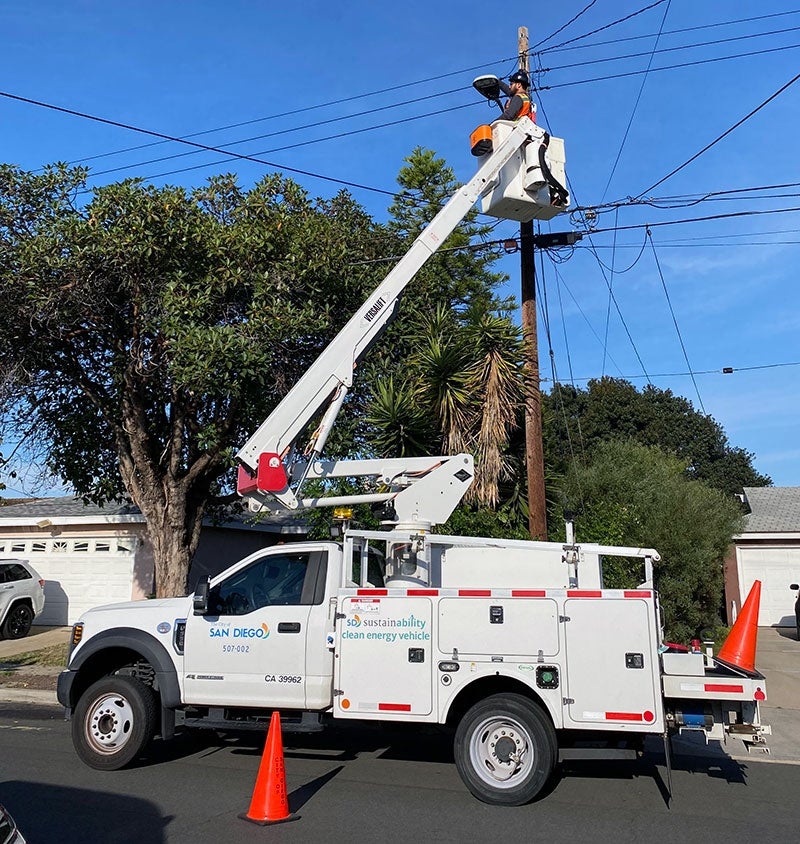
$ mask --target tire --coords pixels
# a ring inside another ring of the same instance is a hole
[[[483,802],[495,805],[520,806],[533,800],[549,780],[554,770],[557,758],[557,739],[552,723],[540,707],[524,696],[515,694],[499,694],[478,702],[464,715],[457,728],[454,741],[454,754],[456,766],[463,781],[472,794]]]
[[[24,603],[17,603],[10,609],[2,626],[2,638],[14,640],[24,638],[29,633],[34,617],[33,611],[29,605]]]
[[[74,747],[80,759],[92,769],[108,771],[117,770],[129,764],[150,742],[155,734],[157,710],[156,696],[152,690],[137,679],[116,675],[101,679],[88,688],[79,699],[72,718],[72,736]]]

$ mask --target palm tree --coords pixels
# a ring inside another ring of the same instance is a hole
[[[476,477],[466,501],[493,509],[500,502],[500,483],[512,479],[512,462],[506,451],[523,400],[522,373],[522,344],[519,330],[508,317],[475,306],[461,317],[441,304],[422,325],[415,339],[415,350],[406,361],[404,380],[387,379],[377,382],[368,420],[377,430],[374,442],[380,453],[397,455],[470,452],[476,457]]]

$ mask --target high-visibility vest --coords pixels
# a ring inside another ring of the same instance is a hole
[[[522,107],[516,119],[517,120],[527,116],[528,117],[535,121],[535,112],[532,112],[532,104],[529,96],[525,93],[520,93],[519,95],[523,101]]]

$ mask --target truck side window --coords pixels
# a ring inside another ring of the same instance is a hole
[[[209,597],[209,605],[212,613],[219,615],[243,615],[270,605],[298,605],[302,603],[304,585],[309,563],[309,552],[268,555],[237,572],[213,588]]]

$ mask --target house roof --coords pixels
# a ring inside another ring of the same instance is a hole
[[[104,507],[91,503],[86,503],[80,498],[71,496],[36,499],[0,507],[0,523],[13,524],[47,519],[62,524],[74,521],[81,523],[91,522],[144,522],[143,517],[139,509],[130,503],[122,501],[108,503]]]
[[[0,506],[0,526],[40,526],[78,524],[143,524],[145,520],[139,508],[129,502],[121,501],[106,503],[104,507],[91,503],[85,503],[81,498],[69,496],[30,500],[20,503]],[[283,515],[272,515],[257,521],[251,518],[233,515],[223,522],[216,523],[206,520],[206,525],[237,529],[261,531],[271,533],[307,533],[307,522],[301,515],[287,514]],[[49,525],[37,524],[46,520]]]
[[[745,533],[800,533],[800,485],[790,487],[744,487],[745,500],[751,512],[745,518]]]

